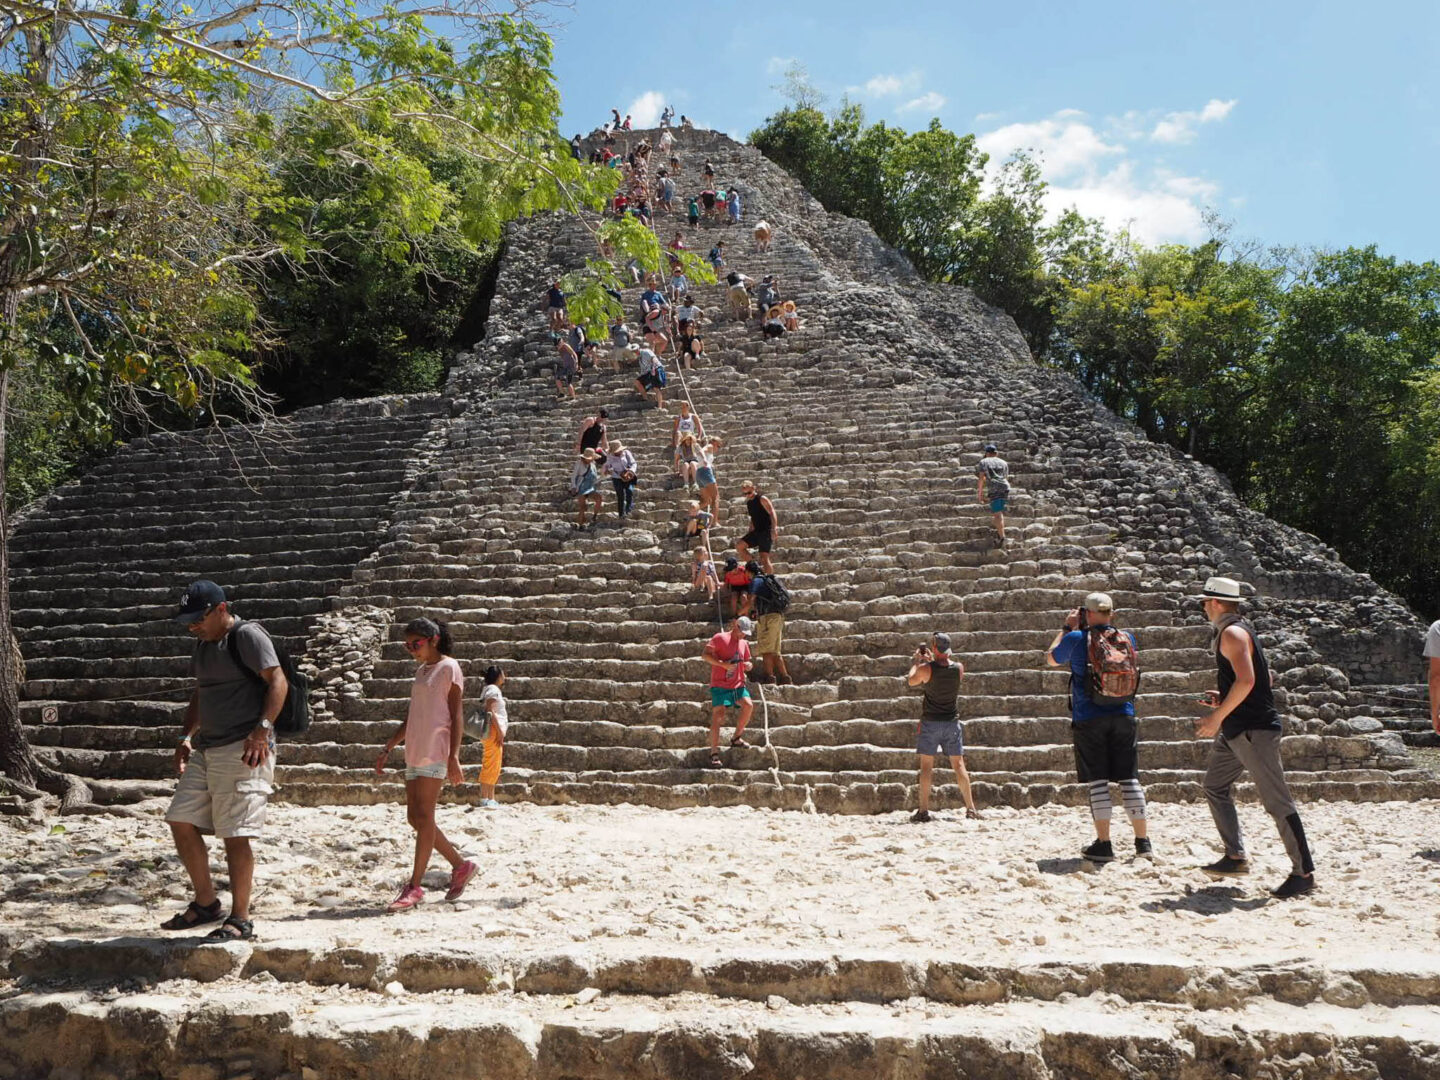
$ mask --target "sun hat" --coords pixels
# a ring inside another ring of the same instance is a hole
[[[1213,599],[1236,602],[1241,599],[1241,584],[1236,579],[1220,576],[1213,576],[1208,579],[1199,595],[1205,599]]]
[[[587,448],[582,453],[583,459],[587,461],[594,461],[599,457],[595,450]]]

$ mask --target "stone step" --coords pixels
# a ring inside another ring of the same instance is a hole
[[[1103,997],[1017,1003],[1002,1013],[953,1004],[910,1010],[854,1001],[838,1016],[822,1008],[703,998],[675,1002],[618,994],[579,1006],[574,995],[403,995],[400,999],[358,990],[332,1001],[316,1001],[304,987],[235,984],[211,984],[202,997],[180,987],[95,1001],[83,991],[23,992],[0,1004],[8,1035],[0,1050],[0,1064],[17,1075],[302,1077],[306,1080],[351,1080],[359,1061],[370,1076],[510,1077],[514,1080],[608,1080],[638,1076],[788,1080],[796,1076],[856,1077],[1015,1076],[1025,1078],[1116,1075],[1117,1060],[1130,1080],[1168,1080],[1176,1076],[1283,1075],[1297,1080],[1324,1080],[1339,1075],[1432,1077],[1436,1042],[1419,1034],[1440,1025],[1440,1011],[1431,1006],[1400,1006],[1375,1014],[1317,1002],[1299,1006],[1273,1002],[1262,1010],[1172,1008],[1158,1013],[1116,1012]],[[427,966],[423,961],[410,965],[418,980]]]

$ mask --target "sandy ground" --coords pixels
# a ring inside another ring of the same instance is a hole
[[[1098,959],[1129,951],[1223,964],[1311,960],[1334,965],[1386,957],[1403,966],[1440,964],[1440,803],[1311,804],[1301,808],[1317,861],[1318,892],[1283,904],[1266,896],[1289,870],[1276,833],[1260,807],[1241,807],[1256,867],[1250,878],[1216,884],[1193,868],[1218,852],[1204,806],[1152,805],[1153,860],[1123,859],[1096,870],[1077,856],[1091,835],[1084,812],[1072,808],[992,809],[977,823],[946,809],[930,825],[912,825],[901,813],[867,818],[738,809],[507,806],[497,811],[441,806],[440,826],[484,868],[458,903],[441,900],[448,873],[437,855],[426,883],[431,902],[399,916],[382,912],[408,871],[413,843],[401,807],[271,808],[266,840],[260,841],[254,918],[264,942],[396,948],[479,944],[526,953],[563,951],[582,941],[591,953],[665,949],[702,957],[723,952],[812,951],[948,956],[1004,964],[1047,959]],[[163,935],[155,926],[189,897],[164,821],[155,819],[74,818],[38,826],[12,819],[0,822],[0,930],[14,945],[33,936]],[[1132,848],[1128,823],[1116,818],[1117,852]],[[217,844],[211,860],[224,878]]]

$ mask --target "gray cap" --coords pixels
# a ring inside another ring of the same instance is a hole
[[[736,619],[736,628],[743,634],[748,635],[754,632],[754,624],[752,620],[747,617],[742,616]]]
[[[1083,607],[1088,611],[1106,613],[1112,612],[1114,608],[1113,601],[1109,594],[1101,592],[1094,592],[1086,596]]]
[[[938,652],[948,655],[951,651],[951,640],[948,634],[939,632],[933,633],[933,641]]]

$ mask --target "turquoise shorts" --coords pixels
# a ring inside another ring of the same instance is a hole
[[[737,688],[726,688],[710,687],[712,707],[738,707],[741,703],[741,699],[749,700],[750,696],[747,687],[742,686]]]
[[[989,506],[992,513],[1004,513],[1008,504],[1008,498],[996,498],[990,500]]]

